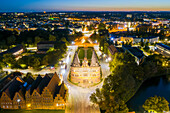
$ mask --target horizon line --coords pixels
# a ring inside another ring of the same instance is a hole
[[[44,12],[45,11],[46,13],[55,12],[170,12],[170,10],[142,10],[144,11],[140,10],[130,10],[132,11],[128,10],[121,10],[107,11],[108,10],[104,11],[99,11],[95,10],[97,11],[90,10],[92,11],[88,10],[90,11],[78,10],[74,10],[72,11],[68,10],[54,11],[49,11],[43,10],[41,11],[0,11],[0,13],[34,13],[38,12],[36,13],[40,12]]]

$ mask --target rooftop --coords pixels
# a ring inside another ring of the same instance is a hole
[[[140,59],[141,58],[144,56],[143,51],[142,51],[136,47],[127,46],[123,46],[123,48],[124,48],[129,51],[129,52],[135,56]]]
[[[162,43],[158,43],[157,45],[161,46],[169,50],[170,50],[170,47]]]

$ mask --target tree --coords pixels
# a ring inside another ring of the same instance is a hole
[[[16,62],[15,57],[15,56],[9,53],[5,54],[3,56],[3,62],[9,66],[12,67],[14,65],[15,65]]]
[[[65,42],[66,46],[70,45],[69,44],[69,43],[64,36],[62,39],[61,37],[61,41]]]
[[[11,36],[7,38],[7,43],[10,45],[15,44],[16,38],[14,35]]]
[[[56,37],[55,36],[50,34],[49,37],[49,41],[56,41]]]
[[[49,65],[49,56],[47,55],[43,57],[42,64],[45,65]]]
[[[105,30],[106,29],[106,25],[104,23],[100,23],[98,27],[99,30]]]
[[[113,57],[112,59],[114,59],[109,63],[110,69],[110,71],[113,72],[117,66],[121,66],[127,64],[134,63],[135,59],[128,53],[127,52],[125,53],[120,53],[116,52]]]
[[[29,71],[26,75],[26,80],[30,77],[34,78],[33,77],[32,73],[30,73]]]
[[[37,42],[38,44],[41,40],[42,39],[38,36],[36,36],[35,39],[34,43],[35,41],[35,45],[37,45]]]
[[[105,40],[104,45],[104,53],[107,54],[108,54],[108,47],[109,45]]]
[[[40,58],[33,57],[35,58],[33,60],[34,64],[32,65],[34,69],[39,69],[39,68],[41,64]]]
[[[4,58],[0,56],[0,68],[1,70],[4,66],[3,59]]]
[[[146,111],[151,110],[153,110],[159,113],[163,113],[163,111],[169,111],[169,103],[164,97],[160,97],[159,95],[159,97],[155,96],[153,97],[151,97],[146,100],[143,106],[143,107]]]
[[[28,46],[30,43],[31,45],[33,41],[31,37],[28,37],[27,40]]]

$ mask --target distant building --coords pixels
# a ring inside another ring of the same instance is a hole
[[[17,56],[24,52],[24,47],[21,45],[17,45],[17,46],[10,49],[4,52],[0,53],[1,56],[5,55],[3,54],[11,53],[12,55]]]
[[[149,37],[139,38],[135,36],[120,37],[118,37],[115,35],[111,33],[110,36],[110,40],[114,42],[115,43],[116,41],[119,45],[120,44],[124,42],[125,43],[129,42],[127,43],[132,42],[132,44],[137,44],[141,42],[142,40],[144,43],[148,43],[147,42],[151,44],[157,43],[159,39],[159,37]]]
[[[143,53],[143,51],[142,51],[136,47],[126,46],[122,46],[123,49],[128,52],[133,56],[135,57],[135,61],[138,65],[144,62],[145,56]]]
[[[170,47],[164,44],[160,43],[159,43],[157,44],[156,45],[156,51],[163,55],[167,57],[170,57]]]
[[[110,45],[108,48],[108,55],[109,57],[113,56],[117,51],[118,53],[118,49],[113,45]]]
[[[50,48],[54,48],[56,42],[52,41],[45,41],[37,43],[37,49],[38,49],[37,53],[40,54],[45,54]]]
[[[123,52],[125,51],[121,48],[113,46],[115,45],[110,45],[108,48],[108,56],[111,57],[117,52]]]
[[[142,40],[144,43],[148,43],[147,42],[151,44],[153,44],[157,42],[158,42],[159,38],[160,37],[144,37],[146,38],[142,38]]]
[[[128,18],[132,18],[132,14],[127,14],[126,17]]]

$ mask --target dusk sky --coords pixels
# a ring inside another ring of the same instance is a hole
[[[134,10],[141,11],[170,11],[170,0],[1,0],[0,7],[0,12],[19,11],[17,12],[24,11],[136,11]]]

